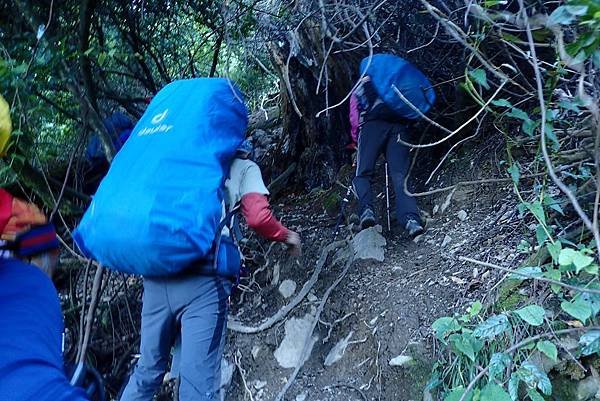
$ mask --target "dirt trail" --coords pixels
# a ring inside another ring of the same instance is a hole
[[[436,318],[459,311],[475,299],[481,299],[490,288],[499,274],[457,261],[460,254],[484,260],[511,259],[518,257],[507,250],[514,249],[518,240],[514,233],[519,223],[505,199],[511,199],[507,186],[456,191],[448,200],[448,193],[440,195],[430,207],[438,212],[429,220],[427,233],[414,242],[393,233],[384,233],[387,239],[384,262],[358,261],[353,263],[347,275],[332,292],[314,332],[316,341],[308,359],[286,395],[287,400],[401,400],[423,400],[423,388],[429,379],[433,362],[434,344],[430,330],[431,324]],[[233,305],[232,314],[248,325],[256,325],[265,318],[274,314],[287,303],[278,288],[284,280],[292,280],[297,284],[296,295],[313,272],[320,252],[332,240],[332,218],[320,212],[317,194],[281,201],[288,206],[279,212],[285,222],[302,232],[306,253],[300,261],[291,261],[278,246],[265,261],[267,268],[256,275],[252,293],[245,294],[243,302]],[[237,367],[226,400],[250,399],[250,392],[253,400],[274,400],[294,369],[281,367],[274,354],[285,337],[287,320],[313,316],[323,295],[341,273],[344,264],[326,263],[313,289],[287,317],[269,329],[256,334],[230,333],[226,356],[229,361],[237,360],[244,372],[243,379]],[[344,338],[349,342],[341,359],[329,366],[324,364],[332,348]],[[400,355],[414,359],[402,366],[390,366],[390,361]],[[343,235],[351,236],[347,229]]]

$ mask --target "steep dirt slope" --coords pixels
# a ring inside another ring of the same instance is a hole
[[[422,207],[430,215],[427,232],[414,242],[394,233],[383,233],[387,239],[384,262],[358,260],[350,266],[347,274],[331,292],[313,334],[315,341],[312,352],[284,398],[291,400],[421,400],[432,368],[435,347],[429,327],[436,318],[462,310],[476,299],[489,299],[500,273],[459,261],[457,256],[469,256],[479,260],[496,262],[520,258],[510,251],[517,248],[519,230],[527,228],[516,216],[509,185],[489,187],[470,187],[440,194]],[[255,326],[274,314],[295,297],[284,299],[278,288],[284,280],[293,280],[297,285],[295,295],[313,273],[322,249],[332,242],[334,220],[323,211],[321,194],[313,194],[302,197],[289,197],[279,202],[284,206],[278,210],[284,221],[302,233],[306,254],[298,261],[288,258],[279,246],[274,247],[264,262],[265,270],[257,274],[250,292],[236,298],[231,313],[248,326]],[[270,328],[254,334],[230,333],[226,356],[230,362],[237,362],[232,383],[227,392],[227,399],[274,400],[295,369],[281,367],[275,356],[285,336],[287,321],[304,318],[308,323],[313,320],[323,296],[343,271],[345,259],[334,265],[332,256],[325,264],[316,284],[297,307]],[[324,364],[330,351],[339,341],[345,339],[349,342],[341,359],[330,366]],[[390,366],[390,361],[400,355],[414,359],[401,366]],[[346,228],[340,237],[350,240],[355,234]]]

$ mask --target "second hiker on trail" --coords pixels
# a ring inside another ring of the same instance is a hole
[[[350,100],[350,118],[352,139],[358,143],[357,169],[353,184],[358,197],[361,229],[370,227],[376,224],[373,202],[374,198],[371,185],[378,156],[383,153],[389,167],[389,174],[393,182],[396,201],[396,217],[399,224],[411,238],[424,231],[415,199],[404,192],[404,183],[410,162],[409,148],[401,143],[400,139],[407,141],[409,134],[409,128],[420,115],[398,97],[395,89],[399,90],[423,113],[429,110],[435,98],[433,91],[426,78],[411,64],[396,56],[384,54],[379,54],[364,59],[361,64],[362,77]]]
[[[198,78],[171,82],[155,96],[100,185],[74,236],[81,250],[109,268],[144,276],[140,357],[120,399],[124,401],[150,401],[161,383],[168,365],[171,349],[177,338],[181,338],[180,379],[180,401],[200,400],[211,401],[217,398],[228,311],[228,298],[241,270],[241,256],[235,240],[236,234],[235,214],[238,204],[249,226],[268,239],[287,243],[293,253],[300,253],[300,236],[286,228],[272,215],[267,198],[268,191],[263,182],[259,168],[250,158],[252,147],[244,139],[247,122],[247,110],[241,94],[229,80],[222,78]]]

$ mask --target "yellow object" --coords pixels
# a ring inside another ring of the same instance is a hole
[[[12,130],[12,125],[10,115],[10,110],[9,105],[4,98],[0,94],[0,156],[4,156],[5,154]]]

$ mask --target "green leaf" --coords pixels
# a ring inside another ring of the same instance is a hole
[[[557,240],[554,244],[550,243],[546,244],[547,249],[553,260],[554,264],[558,264],[559,262],[559,255],[562,249],[562,244],[558,241]]]
[[[550,207],[552,209],[558,212],[562,215],[564,215],[564,210],[563,212],[562,208],[558,202],[550,196],[551,195],[546,194],[543,199],[543,202],[544,206]]]
[[[561,304],[561,309],[576,319],[584,323],[591,317],[592,313],[591,306],[580,297],[578,297],[573,301],[569,302],[564,300]]]
[[[582,347],[582,354],[585,356],[600,352],[600,330],[591,330],[581,336],[579,342]]]
[[[554,131],[554,129],[552,125],[547,123],[545,127],[546,137],[552,142],[553,146],[553,150],[557,151],[558,150],[560,149],[560,143]]]
[[[541,352],[554,361],[557,361],[557,357],[558,353],[557,348],[551,341],[546,340],[542,340],[537,343],[536,348]]]
[[[481,69],[470,70],[469,74],[472,79],[480,85],[486,89],[490,89],[489,85],[487,81],[487,76],[485,70]]]
[[[508,390],[512,401],[517,401],[518,399],[518,393],[520,378],[516,373],[512,373],[508,383]]]
[[[530,137],[532,137],[536,128],[539,124],[539,122],[538,121],[534,121],[530,119],[526,119],[528,120],[524,120],[521,127],[524,133],[528,135]]]
[[[98,64],[103,67],[106,60],[107,54],[105,52],[101,52],[98,57]]]
[[[550,279],[554,280],[559,281],[561,280],[562,274],[560,270],[558,269],[549,269],[549,270],[545,272],[543,276]],[[561,290],[561,286],[560,286],[556,284],[551,284],[551,288],[554,293],[559,293]]]
[[[432,327],[435,332],[436,337],[441,341],[445,343],[445,338],[449,333],[457,331],[461,329],[461,326],[457,320],[453,318],[449,317],[443,317],[436,320],[432,325]]]
[[[558,25],[556,24],[564,25],[568,25],[574,22],[575,16],[569,12],[566,6],[560,6],[554,10],[551,14],[548,19],[548,25]]]
[[[591,307],[592,311],[592,317],[595,317],[599,312],[600,314],[600,295],[586,292],[582,294],[581,293],[581,298]],[[598,289],[597,285],[592,285],[589,287]]]
[[[536,238],[538,245],[542,246],[548,239],[549,238],[544,225],[540,224],[539,223],[536,227]]]
[[[483,389],[480,395],[480,401],[511,401],[511,396],[501,387],[495,383],[489,382]]]
[[[585,267],[584,266],[584,271],[585,271],[590,274],[594,275],[598,275],[598,274],[600,270],[600,266],[596,264],[591,264]]]
[[[545,314],[545,310],[541,307],[536,305],[529,305],[514,312],[522,319],[528,323],[533,326],[539,326],[543,324]]]
[[[492,316],[475,328],[473,335],[479,338],[493,338],[500,334],[505,332],[511,329],[511,325],[506,315],[502,314],[498,315]]]
[[[464,393],[465,391],[464,387],[462,385],[451,390],[448,395],[444,398],[444,401],[459,401]],[[473,395],[472,391],[465,397],[464,401],[472,401]]]
[[[480,313],[483,308],[483,306],[481,302],[480,301],[476,301],[469,307],[468,314],[470,319],[474,318],[475,317]]]
[[[526,206],[529,210],[536,218],[541,223],[545,225],[546,225],[546,221],[545,212],[542,205],[540,201],[534,201],[536,202],[529,203],[525,203]]]
[[[565,100],[561,100],[558,104],[560,108],[578,113],[582,112],[581,111],[581,110],[576,102]]]
[[[545,401],[542,395],[539,394],[536,389],[529,389],[527,393],[527,394],[531,401]]]
[[[558,261],[561,266],[569,266],[573,264],[573,260],[578,252],[578,251],[575,250],[571,248],[565,248],[560,251],[560,252]]]
[[[500,107],[512,107],[512,105],[508,100],[503,98],[504,99],[500,99],[494,100],[491,102],[492,105]]]
[[[536,266],[529,267],[523,267],[515,270],[509,277],[510,279],[522,281],[528,279],[536,277],[541,277],[543,274],[541,268]]]
[[[592,61],[596,68],[599,69],[600,69],[600,49],[594,52],[592,56]],[[597,18],[600,19],[600,17]],[[600,11],[599,12],[600,14]]]
[[[528,361],[523,363],[517,372],[517,375],[531,387],[536,387],[540,389],[544,395],[552,395],[552,385],[546,373],[543,371],[536,365]]]
[[[584,254],[580,251],[574,255],[574,256],[572,261],[576,268],[576,273],[578,273],[583,269],[591,264],[594,260],[593,258]]]
[[[490,381],[491,381],[498,377],[502,378],[505,370],[511,362],[511,358],[507,354],[503,353],[494,353],[490,360],[489,367],[489,371]]]
[[[506,0],[485,0],[484,2],[484,6],[487,8],[492,7],[496,5],[502,5],[506,4]]]
[[[518,184],[520,177],[521,176],[518,162],[514,162],[508,169],[507,171],[508,171],[511,177],[514,184]]]
[[[507,116],[523,120],[524,121],[530,120],[529,116],[526,112],[521,109],[517,107],[513,107],[509,113],[507,113]]]
[[[589,6],[585,5],[568,5],[564,7],[566,8],[566,9],[571,15],[576,16],[582,16],[586,14],[587,14]]]
[[[483,345],[481,341],[478,340],[471,335],[467,333],[461,334],[452,334],[449,338],[450,342],[456,350],[466,356],[473,362],[475,362],[475,356],[481,349]]]

